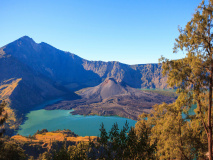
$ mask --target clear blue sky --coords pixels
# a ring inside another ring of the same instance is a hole
[[[0,11],[0,47],[9,43],[25,35],[31,37],[38,43],[45,42],[59,49],[71,52],[81,57],[89,60],[118,61],[129,64],[157,63],[159,58],[163,55],[168,58],[175,59],[183,57],[184,53],[172,54],[172,50],[175,40],[178,35],[178,25],[184,27],[191,17],[201,0],[115,0],[29,0],[1,0]]]

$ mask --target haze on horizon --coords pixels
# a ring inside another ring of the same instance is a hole
[[[144,0],[136,0],[132,1],[128,0],[110,0],[106,1],[94,0],[87,0],[71,1],[67,0],[61,1],[41,1],[43,0],[31,1],[24,0],[16,1],[15,0],[7,1],[2,0],[0,8],[0,17],[1,21],[0,30],[0,47],[5,45],[25,35],[31,37],[38,43],[45,42],[61,50],[71,52],[83,58],[90,60],[115,61],[119,61],[123,63],[130,64],[157,63],[161,55],[171,59],[183,58],[184,54],[172,54],[172,50],[175,39],[178,35],[178,24],[183,28],[191,18],[194,10],[200,2],[200,0],[191,0],[187,1],[181,0],[156,0],[152,1]]]

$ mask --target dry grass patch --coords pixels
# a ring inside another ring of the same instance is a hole
[[[64,140],[66,136],[67,135],[62,134],[64,133],[60,133],[46,132],[48,133],[38,134],[34,137],[36,138],[34,139],[45,142],[50,142],[50,140],[63,141],[64,141]]]
[[[37,134],[32,138],[25,137],[20,135],[16,135],[12,137],[11,138],[20,142],[33,142],[37,143],[35,142],[49,143],[55,141],[64,141],[66,138],[66,141],[75,142],[75,143],[78,142],[89,142],[89,140],[93,141],[97,141],[97,137],[95,136],[87,136],[83,137],[79,136],[76,137],[72,136],[67,136],[67,134],[64,134],[63,131],[58,131],[60,132],[48,132],[40,134]]]
[[[67,137],[67,141],[78,142],[89,142],[89,138],[91,141],[96,141],[97,139],[97,137],[95,136],[88,136],[82,137],[78,136],[80,137]]]

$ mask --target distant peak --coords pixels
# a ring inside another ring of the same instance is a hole
[[[35,50],[38,50],[39,49],[39,45],[31,38],[27,36],[24,36],[10,43],[5,46],[7,49],[9,46],[10,50],[15,48],[18,47],[19,49],[22,48],[26,49],[26,48],[30,49],[28,48],[31,47]]]
[[[28,36],[26,36],[26,35],[22,37],[17,40],[21,40],[24,41],[22,40],[27,41],[33,41],[34,43],[34,40]]]
[[[22,38],[26,38],[31,39],[29,36],[25,35],[25,36],[20,37]]]
[[[24,36],[18,39],[11,43],[14,44],[15,44],[19,46],[24,45],[30,45],[35,46],[37,43],[31,38],[27,36]]]

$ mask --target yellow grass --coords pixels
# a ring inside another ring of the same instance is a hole
[[[12,137],[11,138],[18,141],[26,142],[30,142],[32,140],[30,139],[20,135],[16,135]]]
[[[64,141],[64,140],[66,136],[62,133],[58,133],[46,132],[48,133],[41,134],[37,134],[35,137],[35,139],[43,142],[50,142],[50,140],[63,141]]]
[[[64,134],[63,131],[62,131],[55,133],[51,132],[47,132],[42,134],[37,134],[35,137],[35,139],[31,139],[20,135],[16,135],[12,137],[11,138],[18,141],[25,142],[36,142],[34,143],[38,142],[49,143],[52,141],[64,141],[66,139],[67,141],[76,142],[89,142],[89,137],[91,140],[92,141],[96,141],[97,139],[97,137],[96,136],[92,136],[88,137],[90,136],[80,137],[82,136],[74,137],[70,137],[66,135],[68,134]]]
[[[5,107],[6,114],[7,112],[8,118],[7,117],[6,122],[8,125],[10,129],[16,129],[18,126],[17,127],[18,123],[17,125],[17,120],[14,112],[13,109],[12,109],[8,106]]]
[[[89,136],[84,136],[86,137],[69,137],[68,136],[67,141],[78,142],[89,142]],[[90,136],[90,138],[93,142],[94,141],[98,138],[95,136]]]

